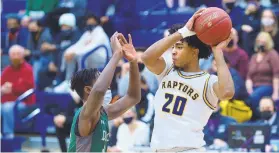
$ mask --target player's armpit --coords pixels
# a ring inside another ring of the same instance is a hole
[[[85,107],[84,107],[82,111],[80,112],[78,124],[78,128],[80,136],[86,136],[90,135],[90,134],[95,128],[99,120],[100,116],[100,111],[97,112],[94,116],[95,117],[89,117],[85,115],[83,111]]]
[[[152,72],[157,75],[160,75],[164,70],[166,66],[165,59],[164,61],[163,57],[161,57],[158,59],[145,59],[144,54],[142,57],[143,62],[148,69]]]

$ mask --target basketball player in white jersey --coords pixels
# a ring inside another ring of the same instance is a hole
[[[231,38],[229,38],[215,46],[208,46],[200,41],[192,30],[192,28],[194,21],[200,14],[202,10],[200,10],[188,21],[186,25],[175,25],[169,30],[170,35],[156,42],[146,50],[142,56],[142,60],[149,70],[159,76],[160,84],[155,96],[154,103],[155,112],[154,127],[151,143],[151,147],[155,151],[182,152],[193,151],[200,151],[204,150],[203,146],[205,145],[203,129],[212,113],[218,104],[218,100],[222,100],[231,99],[234,94],[234,86],[232,78],[223,56],[222,48],[226,47]],[[199,66],[199,59],[209,57],[212,51],[216,61],[218,77],[202,71]],[[173,47],[172,52],[172,61],[165,59],[162,55],[169,47]]]

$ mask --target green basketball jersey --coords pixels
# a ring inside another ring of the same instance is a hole
[[[109,133],[108,118],[107,114],[103,111],[102,110],[100,118],[95,128],[91,133],[89,136],[83,137],[80,136],[78,130],[78,123],[79,115],[82,109],[82,106],[75,114],[72,125],[71,129],[70,138],[70,143],[69,147],[68,152],[106,152],[107,150],[107,146],[109,139]]]

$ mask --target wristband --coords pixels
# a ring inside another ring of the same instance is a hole
[[[184,27],[178,30],[178,34],[179,32],[183,38],[191,36],[197,34],[193,31],[190,31],[185,25]]]

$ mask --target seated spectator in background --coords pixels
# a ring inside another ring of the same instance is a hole
[[[242,45],[243,49],[247,52],[249,56],[252,56],[254,52],[253,51],[254,46],[255,42],[255,39],[257,35],[260,30],[261,20],[262,7],[260,3],[260,0],[248,0],[248,4],[245,11],[245,15],[243,18],[243,24],[241,27],[242,33],[241,37]]]
[[[244,79],[245,81],[248,70],[249,58],[246,52],[238,46],[238,34],[236,30],[234,28],[232,33],[233,35],[233,36],[232,40],[229,42],[226,48],[224,48],[224,55],[229,61],[231,67],[238,71],[242,78],[243,79]]]
[[[153,118],[154,112],[153,102],[154,96],[149,90],[149,88],[146,81],[142,75],[141,78],[141,84],[140,82],[141,89],[141,99],[139,103],[135,106],[136,108],[137,116],[139,120],[145,122],[145,123],[149,123]]]
[[[36,20],[40,19],[47,13],[51,11],[55,8],[57,7],[59,0],[27,0],[26,9],[25,15],[32,19],[32,20]]]
[[[105,45],[108,50],[108,54],[104,48],[99,49],[94,52],[90,57],[86,64],[87,68],[104,68],[112,54],[111,49],[109,42],[109,38],[106,34],[103,29],[99,24],[100,24],[100,22],[99,18],[94,15],[88,15],[86,21],[85,31],[79,40],[75,44],[71,46],[65,51],[64,56],[65,59],[67,63],[69,63],[75,60],[79,60],[79,66],[81,66],[81,61],[80,61],[83,56],[97,47],[101,45]]]
[[[8,53],[10,47],[16,44],[18,44],[22,46],[22,47],[26,47],[26,42],[27,44],[26,37],[27,34],[23,32],[21,27],[20,24],[20,20],[18,16],[16,15],[8,15],[7,18],[7,24],[8,32],[5,33],[5,42],[1,48],[3,49],[3,53],[6,54]]]
[[[272,39],[269,33],[264,32],[260,32],[256,39],[256,43],[254,48],[256,53],[253,55],[249,64],[248,73],[246,82],[246,86],[247,90],[250,95],[246,102],[252,108],[253,112],[253,119],[260,118],[259,113],[257,109],[258,108],[260,99],[265,96],[272,96],[272,100],[277,100],[279,96],[279,56],[277,52],[273,48],[274,44]]]
[[[207,124],[204,129],[204,140],[206,141],[206,145],[209,146],[213,147],[213,149],[227,148],[228,146],[227,141],[228,143],[228,133],[227,135],[228,126],[231,124],[237,123],[236,122],[233,118],[221,115],[221,111],[219,105],[214,111],[211,116]]]
[[[274,48],[279,54],[279,36],[278,25],[278,21],[277,17],[273,11],[269,9],[267,9],[263,11],[261,19],[261,30],[265,32],[267,32],[272,36],[274,44]]]
[[[40,21],[32,21],[29,25],[29,33],[27,45],[27,49],[29,50],[31,58],[31,63],[33,63],[34,79],[35,77],[36,84],[39,89],[41,89],[40,84],[45,81],[50,82],[46,80],[50,80],[48,79],[53,80],[53,75],[48,78],[44,77],[45,78],[39,78],[39,73],[48,72],[49,70],[47,64],[48,66],[51,60],[52,62],[52,50],[48,50],[45,44],[49,43],[50,45],[53,42],[49,29],[44,27]]]
[[[237,71],[233,68],[232,68],[230,63],[228,59],[226,57],[224,58],[226,63],[229,68],[229,70],[231,74],[234,84],[235,89],[235,93],[232,99],[235,100],[245,100],[248,96],[248,94],[245,86],[245,82],[244,80]],[[215,60],[213,60],[212,65],[212,70],[215,75],[217,75],[217,69]]]
[[[22,94],[29,89],[35,88],[33,73],[31,65],[28,64],[24,59],[24,50],[23,46],[15,45],[10,48],[9,53],[10,58],[11,62],[11,65],[5,68],[1,76],[1,115],[3,123],[3,129],[2,127],[3,132],[7,138],[13,138],[14,136],[14,111],[15,100]],[[25,108],[26,106],[31,105],[35,103],[35,97],[36,96],[32,95],[23,102],[21,102],[18,106],[20,111],[21,110]]]
[[[8,31],[3,33],[2,34],[2,30],[0,34],[5,36],[0,38],[5,39],[0,42],[4,42],[1,45],[2,50],[1,63],[1,68],[3,68],[9,65],[9,59],[8,52],[11,46],[18,44],[24,47],[26,47],[26,37],[27,33],[23,30],[22,29],[20,25],[20,20],[18,16],[16,15],[11,14],[6,17],[7,19],[7,27]]]
[[[138,64],[141,75],[143,76],[146,81],[147,84],[149,88],[149,91],[153,94],[155,94],[159,86],[158,81],[155,75],[146,68],[141,59],[143,52],[142,50],[137,50],[137,52]],[[121,96],[125,95],[128,89],[129,71],[129,63],[124,63],[122,66],[122,73],[120,78],[118,82],[118,94]]]
[[[122,124],[123,124],[123,118],[121,117],[119,117],[113,120],[112,121],[112,125],[110,129],[110,135],[108,145],[108,150],[106,151],[111,152],[119,152],[120,150],[120,149],[116,147],[117,139],[117,135],[119,126]]]
[[[117,140],[116,147],[122,151],[124,152],[131,151],[130,149],[131,149],[136,146],[145,146],[149,144],[149,127],[144,123],[138,120],[137,121],[137,117],[135,109],[130,109],[124,114],[123,115],[123,119],[124,123],[119,126],[117,134]]]
[[[233,27],[238,31],[242,30],[241,29],[241,26],[243,21],[244,11],[241,7],[237,6],[236,3],[237,0],[222,0],[222,4],[223,8],[229,15],[232,21]]]
[[[61,31],[54,40],[54,44],[44,43],[42,47],[46,48],[45,49],[45,50],[49,50],[53,52],[53,59],[48,66],[50,71],[58,74],[57,75],[56,78],[54,82],[50,82],[43,87],[46,87],[51,85],[55,85],[55,86],[59,84],[65,80],[64,71],[65,73],[65,68],[61,67],[62,65],[61,64],[65,50],[77,42],[80,37],[80,32],[76,27],[76,20],[74,15],[70,13],[67,13],[62,15],[59,19],[59,24],[61,28]],[[45,74],[39,74],[42,75],[47,75]]]
[[[260,101],[259,105],[260,115],[261,119],[258,121],[256,122],[261,123],[266,123],[270,125],[271,127],[271,138],[279,138],[279,116],[278,112],[275,107],[275,103],[272,99],[271,97],[263,97]]]
[[[73,119],[75,112],[78,108],[82,106],[82,102],[78,101],[78,103],[77,103],[73,100],[68,106],[66,110],[66,112],[57,112],[59,113],[55,116],[54,117],[54,122],[56,129],[56,135],[58,139],[60,148],[62,152],[67,152],[66,139],[70,135],[70,131]]]
[[[78,65],[79,69],[83,68],[81,66],[83,63],[82,59],[84,55],[85,55],[97,47],[101,45],[103,45],[108,49],[108,53],[104,48],[101,48],[97,50],[88,57],[85,61],[85,68],[104,68],[112,54],[112,53],[108,36],[106,34],[103,29],[99,24],[99,19],[94,15],[87,16],[85,31],[84,33],[77,42],[65,50],[64,55],[62,59],[61,71],[65,71],[65,81],[69,81],[71,77],[77,68],[76,66]],[[63,83],[61,86],[62,87],[58,86],[53,91],[58,92],[62,90]]]

